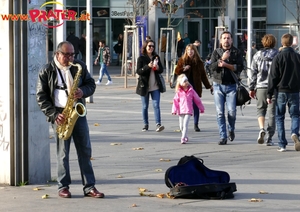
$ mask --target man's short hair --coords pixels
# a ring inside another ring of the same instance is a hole
[[[291,34],[287,33],[283,35],[282,34],[281,41],[282,45],[285,46],[292,46],[293,42],[293,36]]]
[[[230,38],[233,38],[231,32],[227,31],[223,31],[220,36],[220,40],[221,39],[223,34],[228,34],[232,37]]]

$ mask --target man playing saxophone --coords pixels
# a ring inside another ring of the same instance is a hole
[[[71,138],[73,138],[78,157],[79,165],[82,178],[83,190],[84,195],[99,198],[103,198],[104,194],[98,191],[95,187],[95,178],[94,173],[90,159],[91,157],[91,146],[88,126],[86,116],[81,116],[73,123],[74,127],[69,138],[60,136],[56,129],[67,124],[71,117],[66,117],[65,110],[70,110],[66,104],[71,104],[71,111],[77,102],[82,104],[85,110],[85,99],[93,94],[96,87],[94,79],[90,75],[85,64],[81,61],[74,58],[75,54],[73,45],[69,41],[64,41],[59,44],[51,62],[43,66],[39,72],[36,96],[38,104],[42,111],[46,116],[48,122],[51,122],[53,130],[56,134],[57,150],[57,168],[58,196],[65,198],[70,198],[71,194],[69,190],[69,186],[71,182],[69,163],[69,155]],[[73,96],[68,95],[73,93]],[[79,67],[81,68],[80,74]]]

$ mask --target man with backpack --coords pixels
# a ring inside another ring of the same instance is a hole
[[[96,57],[94,64],[96,65],[99,61],[100,67],[99,74],[99,78],[97,82],[95,83],[98,85],[100,85],[104,74],[107,76],[108,80],[106,84],[107,85],[113,84],[112,83],[112,81],[107,69],[107,65],[108,67],[110,64],[110,53],[109,46],[108,48],[105,44],[105,40],[100,40],[99,43],[99,47],[98,54],[97,59]]]
[[[266,34],[261,41],[264,47],[264,48],[258,51],[253,57],[251,65],[251,69],[248,76],[249,82],[249,95],[252,99],[256,98],[257,113],[259,128],[260,129],[257,141],[258,144],[262,144],[265,142],[264,138],[267,133],[266,146],[273,146],[272,138],[275,132],[276,125],[275,124],[275,95],[272,96],[272,103],[268,104],[267,102],[268,78],[273,58],[278,54],[278,50],[274,48],[276,44],[276,38],[271,34]],[[266,131],[264,126],[265,122],[265,117],[268,112],[268,121]]]

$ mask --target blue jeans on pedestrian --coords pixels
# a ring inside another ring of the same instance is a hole
[[[278,92],[276,100],[276,120],[278,135],[279,140],[278,145],[280,147],[285,148],[288,143],[285,136],[285,122],[284,124],[285,118],[286,106],[287,104],[291,120],[291,134],[295,134],[299,137],[299,93],[292,93]]]
[[[110,80],[111,82],[111,78],[108,72],[106,64],[102,63],[100,63],[99,78],[99,82],[101,82],[104,74],[107,76],[109,82]]]
[[[197,125],[198,125],[200,113],[199,114],[199,109],[197,105],[193,102],[193,106],[194,118],[194,124]]]
[[[143,120],[145,125],[149,125],[148,112],[149,101],[149,97],[151,94],[152,103],[154,111],[154,113],[156,124],[161,124],[161,120],[160,105],[160,93],[159,89],[157,90],[151,91],[146,94],[145,96],[141,96],[142,104],[142,110]]]
[[[70,169],[69,164],[69,154],[70,150],[71,138],[73,137],[74,144],[77,152],[78,161],[80,169],[84,193],[88,193],[94,187],[95,183],[95,178],[90,158],[91,158],[91,145],[90,141],[89,130],[87,122],[86,117],[79,117],[77,120],[73,130],[72,136],[67,140],[63,140],[58,138],[56,133],[57,153],[57,175],[58,189],[60,190],[64,188],[68,188],[71,183]],[[56,132],[56,124],[52,124],[54,132]]]
[[[228,114],[227,113],[228,125],[228,131],[232,131],[232,133],[235,129],[236,113],[236,84],[224,85],[213,82],[214,95],[214,99],[216,107],[217,117],[217,121],[219,128],[220,139],[227,139],[226,121],[225,116],[225,103],[226,103]]]

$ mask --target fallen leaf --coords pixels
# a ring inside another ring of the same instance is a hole
[[[45,190],[37,187],[36,187],[32,189],[35,191],[41,190]]]
[[[135,148],[131,148],[134,150],[143,150],[145,148],[139,147]]]
[[[112,143],[109,145],[122,145],[122,143]]]
[[[176,130],[173,131],[175,132],[181,132],[181,130],[180,129],[176,129]]]
[[[132,204],[131,208],[132,207],[137,207],[137,205],[136,204]]]
[[[52,134],[50,137],[49,135],[49,139],[52,139],[53,138]]]
[[[260,199],[252,198],[248,201],[251,202],[262,202],[264,200]]]
[[[172,160],[168,159],[165,159],[161,158],[160,161],[165,162],[170,162]]]
[[[147,192],[148,190],[144,188],[140,188],[138,189],[142,192]]]
[[[156,196],[159,198],[164,198],[165,196],[165,194],[161,193],[163,194],[157,194]]]
[[[269,194],[269,192],[261,190],[261,191],[258,192],[261,194]]]
[[[162,169],[155,169],[156,172],[162,172]]]
[[[95,160],[92,156],[90,159],[91,160]]]
[[[167,194],[166,192],[166,196],[171,199],[175,199],[175,197],[171,195],[170,195],[169,191]]]
[[[42,196],[42,199],[46,199],[50,196],[47,194],[46,194]]]
[[[100,126],[100,124],[99,123],[95,123],[94,126]]]
[[[118,175],[117,178],[123,178],[123,176],[122,175]]]

